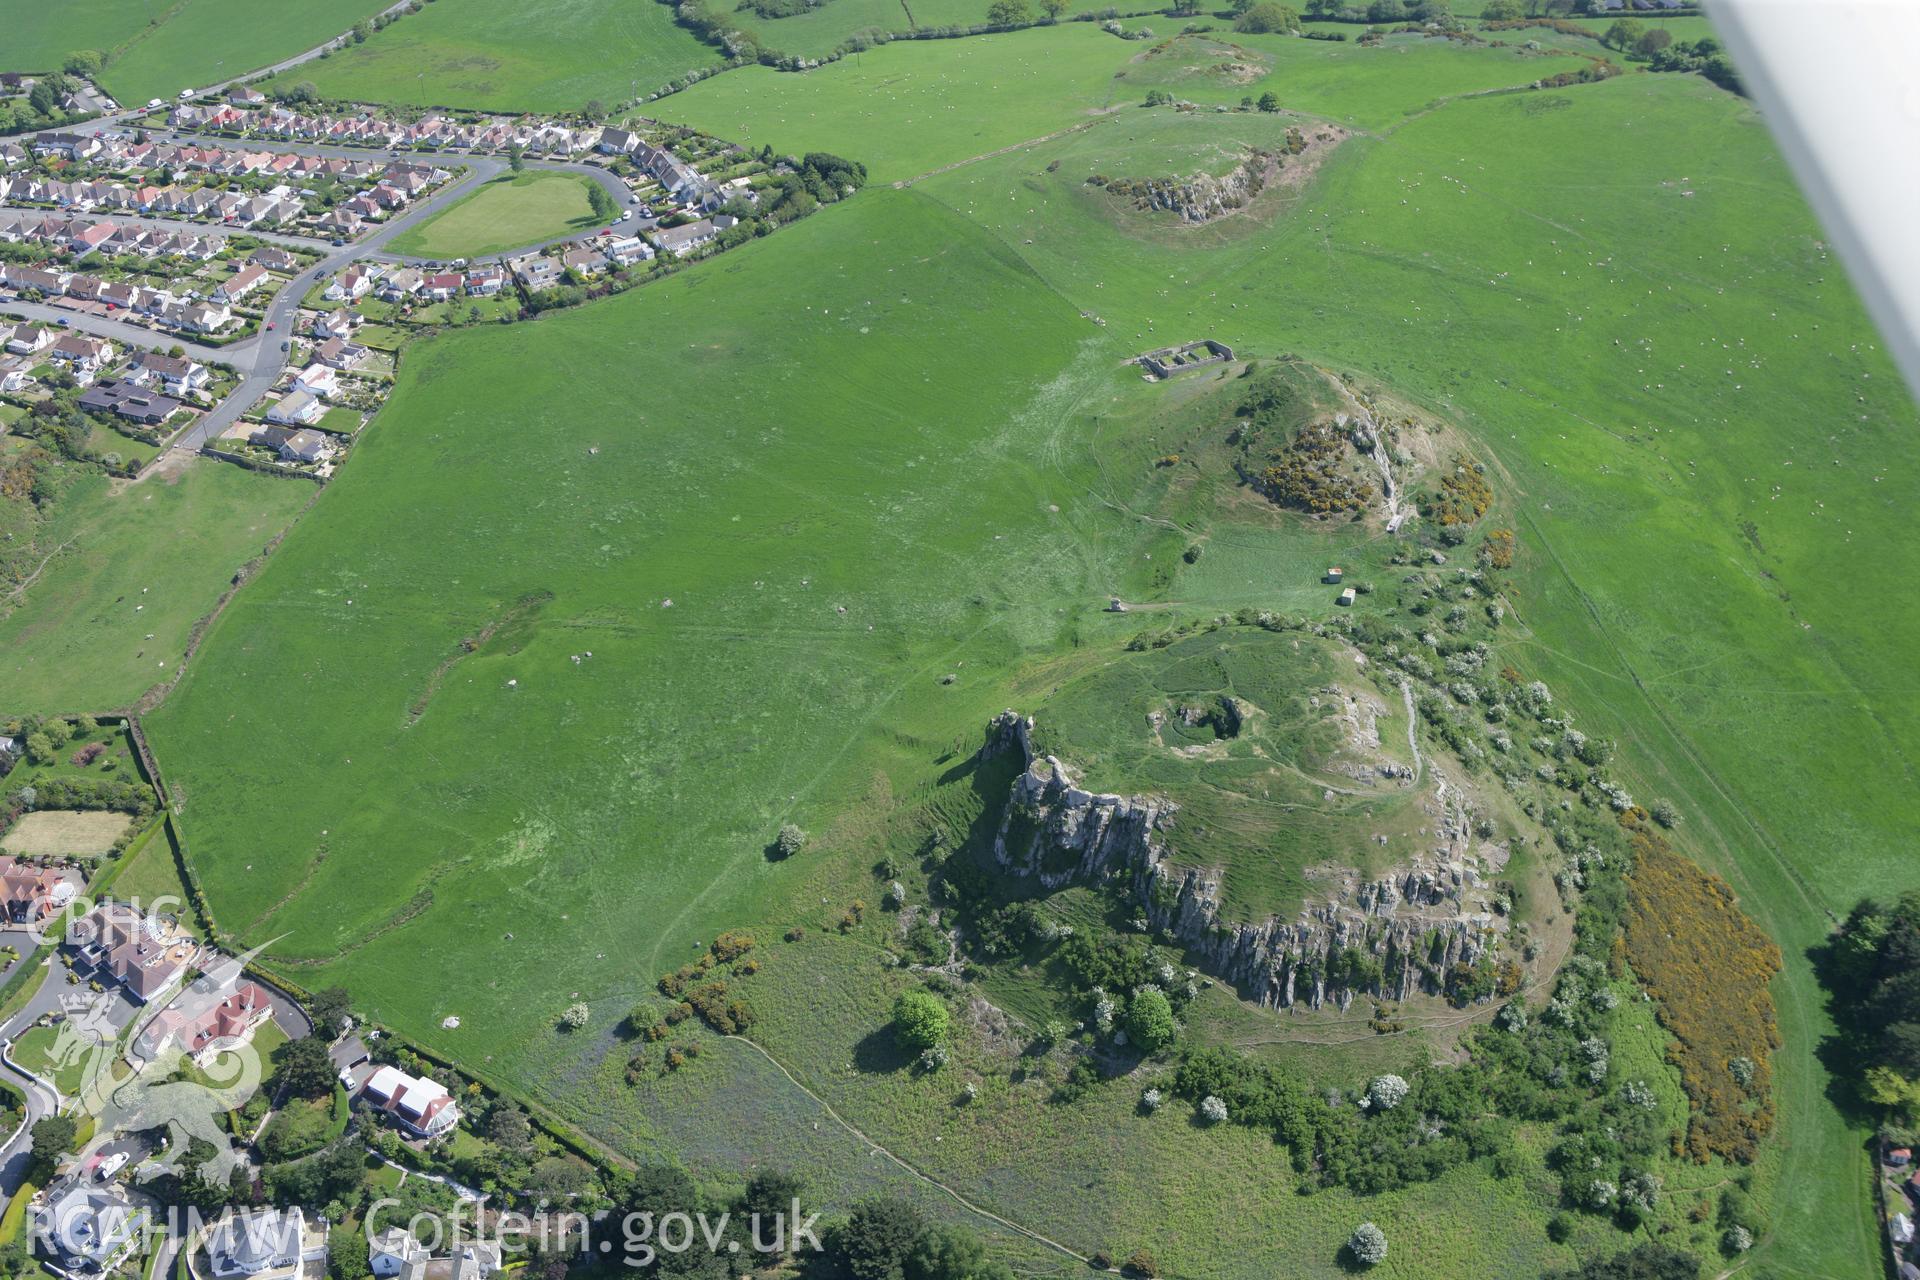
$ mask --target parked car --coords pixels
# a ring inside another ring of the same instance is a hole
[[[281,340],[280,349],[284,352],[290,350],[290,340]]]

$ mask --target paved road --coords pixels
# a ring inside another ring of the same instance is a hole
[[[505,166],[497,163],[490,166],[476,163],[468,174],[429,197],[416,202],[358,242],[335,248],[281,289],[267,309],[259,336],[227,348],[226,362],[240,370],[243,378],[233,393],[177,437],[172,447],[196,451],[221,435],[267,394],[286,368],[287,354],[281,347],[293,334],[300,303],[314,284],[358,258],[378,251],[384,244],[413,225],[486,182]]]
[[[58,1097],[53,1091],[10,1063],[0,1064],[0,1070],[25,1093],[27,1121],[17,1136],[0,1148],[0,1196],[9,1201],[21,1187],[31,1163],[31,1132],[33,1124],[58,1111]],[[47,971],[48,977],[24,1007],[0,1028],[0,1043],[6,1043],[45,1013],[58,1011],[65,983],[51,980],[51,973],[59,965],[50,962]],[[24,948],[22,956],[32,956],[31,948]]]

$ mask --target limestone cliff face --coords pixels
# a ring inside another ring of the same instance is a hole
[[[1137,209],[1170,211],[1188,222],[1203,223],[1241,209],[1264,189],[1278,165],[1273,157],[1255,151],[1230,170],[1222,175],[1198,174],[1188,177],[1162,177],[1138,179],[1094,177],[1088,181],[1105,187],[1110,194],[1131,200]]]
[[[1173,865],[1161,833],[1172,826],[1177,807],[1165,801],[1092,792],[1076,785],[1058,759],[1035,753],[1031,719],[1008,711],[992,722],[982,756],[1016,752],[1024,765],[993,847],[997,863],[1011,874],[1036,877],[1050,891],[1072,883],[1117,882],[1128,891],[1152,925],[1178,938],[1211,973],[1234,984],[1247,997],[1273,1007],[1346,1005],[1358,994],[1397,999],[1437,988],[1430,975],[1479,959],[1505,929],[1505,920],[1475,900],[1481,881],[1471,858],[1424,859],[1378,880],[1365,881],[1348,874],[1325,900],[1306,906],[1296,920],[1269,919],[1259,924],[1222,923],[1218,872]],[[1351,979],[1345,948],[1378,960],[1378,977]],[[1446,807],[1442,785],[1441,833],[1452,842],[1465,836],[1465,821]]]
[[[1243,207],[1263,189],[1269,161],[1263,156],[1256,156],[1220,176],[1201,174],[1185,179],[1154,179],[1139,185],[1146,188],[1136,196],[1141,206],[1175,212],[1187,221],[1199,223],[1208,221]]]

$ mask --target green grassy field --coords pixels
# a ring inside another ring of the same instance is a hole
[[[331,491],[214,629],[219,638],[152,722],[208,874],[230,887],[218,911],[228,929],[287,931],[282,957],[360,983],[370,1012],[411,1028],[426,1016],[412,953],[423,928],[446,938],[444,999],[464,1025],[426,1037],[448,1052],[490,1052],[525,1077],[566,1047],[547,1027],[575,988],[616,1008],[652,983],[652,970],[753,902],[777,898],[797,872],[761,856],[780,819],[829,817],[879,725],[911,723],[916,743],[977,729],[999,694],[984,677],[943,688],[936,679],[958,663],[991,671],[1056,638],[1067,601],[1094,598],[1085,565],[1055,565],[1037,554],[1079,487],[1031,453],[1034,432],[1067,430],[1053,409],[1115,374],[1080,354],[1093,332],[990,237],[923,199],[877,192],[850,216],[815,219],[707,268],[592,310],[414,350],[381,424],[355,457],[356,482]],[[241,856],[237,836],[261,820],[253,770],[300,760],[350,789],[407,776],[407,787],[342,811],[318,789],[275,821],[288,840],[275,857]],[[269,717],[240,682],[261,677],[266,653],[310,715]],[[899,399],[896,370],[984,330],[969,360],[928,366],[911,402]],[[468,743],[505,736],[521,744],[480,770]],[[368,894],[360,859],[384,849],[385,890]],[[527,976],[485,986],[453,980],[470,971]],[[767,328],[767,299],[787,298],[783,323]]]
[[[54,520],[38,535],[49,552],[61,548],[31,585],[8,596],[9,611],[0,617],[0,680],[7,687],[9,710],[47,712],[101,711],[128,705],[173,671],[195,622],[212,609],[234,573],[282,531],[312,496],[312,489],[198,459],[181,470],[120,488],[97,476],[87,477],[56,506]]]
[[[575,174],[530,171],[515,175],[503,175],[427,221],[409,229],[389,244],[393,252],[428,257],[485,256],[585,229],[595,223],[587,195],[590,179]]]
[[[861,158],[877,180],[903,179],[1092,121],[1111,108],[1139,104],[1153,88],[1206,104],[1232,105],[1272,90],[1287,107],[1361,129],[1384,129],[1448,97],[1522,85],[1575,64],[1567,60],[1410,37],[1393,37],[1377,49],[1229,32],[1148,42],[1121,41],[1088,23],[1071,23],[966,40],[896,43],[800,76],[755,67],[714,77],[648,107],[651,114],[747,145],[770,143],[783,152],[821,147]]]
[[[130,40],[149,24],[149,10],[136,10],[121,0],[80,0],[73,4],[47,5],[24,0],[0,0],[0,26],[8,35],[0,50],[0,70],[41,71],[58,70],[69,53],[92,49],[102,51]]]
[[[963,40],[902,42],[798,76],[753,66],[718,76],[648,106],[648,113],[751,147],[770,144],[783,153],[825,148],[862,160],[875,180],[893,181],[1069,127],[1132,97],[1112,83],[1114,74],[1138,48],[1081,22]]]
[[[1689,78],[1634,77],[1585,90],[1460,103],[1405,126],[1388,141],[1347,143],[1294,223],[1219,257],[1119,234],[1075,182],[1074,148],[1099,146],[1098,133],[942,177],[923,189],[982,215],[1055,285],[1143,343],[1197,327],[1250,350],[1292,349],[1373,374],[1464,421],[1514,475],[1526,500],[1521,535],[1535,569],[1515,661],[1555,682],[1599,729],[1624,738],[1644,792],[1682,796],[1699,815],[1693,846],[1733,880],[1790,957],[1778,994],[1789,1047],[1780,1062],[1787,1114],[1775,1251],[1788,1270],[1853,1274],[1870,1254],[1865,1180],[1850,1173],[1858,1144],[1822,1094],[1812,1050],[1826,1028],[1801,951],[1824,934],[1828,914],[1898,878],[1895,813],[1913,751],[1911,693],[1872,674],[1897,669],[1892,633],[1850,603],[1852,585],[1819,568],[1839,560],[1892,584],[1912,572],[1889,492],[1911,463],[1885,443],[1914,413],[1758,124],[1739,102]],[[1225,562],[1210,558],[1173,590],[1195,603],[1226,599]],[[1017,206],[986,202],[1015,182],[1025,186]],[[1661,225],[1657,245],[1632,229]],[[1236,301],[1224,319],[1207,298]]]
[[[81,43],[57,50],[63,54],[75,48],[99,49],[109,56],[100,84],[124,104],[134,105],[153,97],[171,99],[180,89],[217,86],[323,43],[387,6],[382,0],[343,0],[337,4],[306,0],[265,8],[245,0],[183,0],[171,6],[132,11],[124,2],[111,6],[99,25],[75,20],[71,6],[42,7],[41,14],[58,15],[59,23],[42,26],[46,18],[34,14],[23,17],[28,32],[39,32],[33,50],[54,53],[61,37]],[[17,9],[25,14],[29,6],[6,0],[0,16]],[[85,8],[108,8],[88,2]]]
[[[1000,1211],[1085,1248],[1151,1245],[1183,1275],[1337,1274],[1336,1245],[1362,1215],[1386,1225],[1396,1250],[1380,1273],[1532,1276],[1574,1258],[1540,1231],[1555,1193],[1532,1134],[1517,1178],[1471,1169],[1391,1197],[1301,1196],[1283,1156],[1256,1134],[1135,1116],[1131,1084],[1058,1106],[981,1055],[984,1106],[873,1063],[870,1039],[902,977],[877,963],[886,925],[826,936],[880,851],[911,847],[915,806],[960,805],[958,771],[991,713],[1055,697],[1069,723],[1080,676],[1168,693],[1117,655],[1142,620],[1099,612],[1110,594],[1161,604],[1169,620],[1246,607],[1331,614],[1316,571],[1332,561],[1386,574],[1391,545],[1366,526],[1282,520],[1155,458],[1196,444],[1195,382],[1148,388],[1122,356],[1202,335],[1351,371],[1460,426],[1493,466],[1521,548],[1502,660],[1548,682],[1586,730],[1618,739],[1633,793],[1676,801],[1688,850],[1727,876],[1782,949],[1779,1131],[1757,1170],[1771,1222],[1752,1273],[1864,1278],[1876,1270],[1860,1133],[1836,1111],[1814,1051],[1828,1029],[1804,954],[1856,895],[1906,886],[1920,716],[1905,672],[1917,554],[1903,529],[1915,412],[1753,112],[1697,78],[1639,75],[1558,92],[1484,95],[1575,65],[1570,59],[1396,36],[1379,48],[1221,34],[1155,47],[1079,24],[978,39],[895,44],[805,75],[732,71],[650,109],[744,144],[844,152],[887,183],[961,164],[904,192],[879,189],[670,280],[531,325],[450,335],[410,350],[380,429],[214,629],[187,680],[149,722],[222,925],[249,941],[284,934],[275,961],[308,988],[346,981],[368,1014],[534,1094],[633,1151],[677,1154],[716,1174],[759,1159],[809,1160],[841,1197],[900,1180],[875,1142]],[[0,626],[0,675],[33,707],[124,703],[161,675],[228,576],[312,491],[202,464],[184,479],[74,497],[60,518],[85,536]],[[300,75],[341,96],[536,108],[627,96],[638,72],[681,68],[668,10],[462,8],[449,0]],[[612,1022],[717,929],[747,923],[812,931],[764,971],[755,1036],[792,1076],[740,1043],[713,1041],[694,1069],[629,1087]],[[1307,185],[1202,229],[1122,209],[1087,176],[1188,174],[1289,121],[1133,108],[1151,87],[1218,106],[1261,94],[1354,129]],[[1216,1000],[1205,1024],[1330,1080],[1433,1044],[1420,1036],[1322,1053],[1285,1041],[1297,1024]],[[1130,741],[1087,733],[1080,748],[1128,778],[1155,779]],[[1617,1053],[1678,1098],[1645,1016]],[[785,819],[816,833],[805,857],[769,863],[761,848]],[[1000,975],[992,992],[1016,1012],[1049,1010],[1032,976]],[[592,1034],[562,1037],[552,1022],[575,997],[593,1006]],[[1628,1241],[1585,1217],[1574,1243],[1588,1253]],[[1672,1166],[1675,1192],[1724,1180],[1725,1169]],[[161,28],[115,66],[168,58]],[[1706,1252],[1676,1193],[1663,1219]],[[1277,876],[1249,900],[1288,901],[1298,887]],[[125,501],[171,503],[160,522]]]
[[[365,42],[289,72],[287,79],[312,81],[325,95],[356,100],[524,111],[575,111],[592,99],[611,105],[651,92],[682,74],[718,63],[721,55],[675,23],[671,7],[652,0],[616,5],[603,0],[466,0],[451,4],[431,4],[382,30]]]
[[[918,0],[908,5],[899,0],[833,0],[795,15],[773,19],[761,18],[749,9],[739,9],[728,16],[738,27],[755,35],[765,47],[801,57],[819,57],[830,53],[855,33],[897,33],[985,23],[987,5],[980,0]],[[1094,0],[1073,0],[1067,11],[1068,15],[1106,8]]]

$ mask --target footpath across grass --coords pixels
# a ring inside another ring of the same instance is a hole
[[[428,257],[476,257],[506,251],[595,226],[588,193],[591,180],[579,175],[549,171],[528,171],[495,179],[436,216],[398,236],[389,244],[393,252]]]

